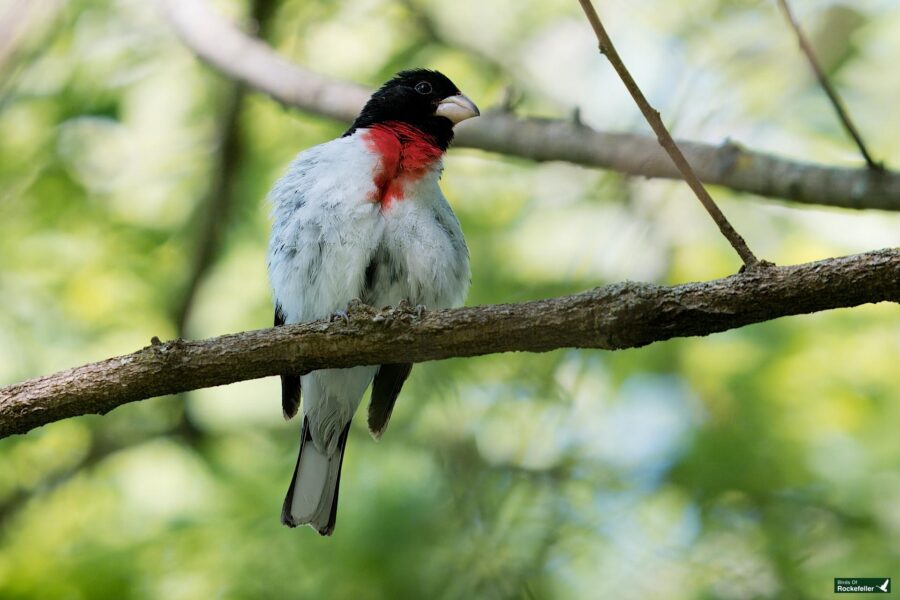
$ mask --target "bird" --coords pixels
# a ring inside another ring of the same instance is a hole
[[[460,224],[439,186],[444,154],[453,139],[456,124],[479,115],[478,107],[445,75],[435,70],[415,69],[399,72],[373,93],[344,135],[300,152],[269,193],[273,220],[266,259],[275,308],[274,326],[345,316],[347,308],[354,301],[377,307],[407,304],[421,310],[457,307],[464,303],[470,282],[469,254]],[[376,440],[384,433],[400,390],[411,371],[411,363],[386,364],[281,375],[282,409],[286,420],[296,416],[303,396],[300,450],[282,510],[281,522],[290,527],[310,525],[322,536],[332,535],[335,526],[341,470],[350,424],[368,386],[372,385],[367,428]]]

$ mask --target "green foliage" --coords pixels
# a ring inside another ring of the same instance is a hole
[[[538,355],[514,354],[416,365],[383,441],[372,442],[360,421],[353,426],[344,468],[337,532],[331,540],[278,524],[280,505],[296,455],[297,423],[283,423],[274,378],[127,405],[106,416],[67,420],[0,443],[0,599],[399,598],[809,598],[829,595],[832,577],[895,575],[900,564],[900,453],[895,432],[900,419],[900,326],[896,306],[877,306],[771,322],[706,338],[678,340],[618,353],[570,350]],[[48,24],[37,26],[0,76],[0,385],[131,350],[177,333],[173,317],[192,265],[210,183],[221,169],[222,107],[235,88],[192,59],[146,2],[74,0]],[[448,159],[443,184],[468,237],[474,270],[469,304],[519,301],[569,293],[625,278],[669,283],[724,276],[739,263],[682,183],[638,180],[561,164],[537,165],[473,151],[454,151]],[[500,102],[507,84],[522,92],[521,112],[561,116],[577,104],[588,125],[644,128],[601,58],[574,2],[419,2],[282,0],[262,28],[282,53],[320,70],[375,85],[397,69],[418,65],[442,68],[485,109]],[[770,2],[602,2],[624,58],[679,136],[716,142],[728,134],[747,145],[824,161],[860,164],[808,73],[789,31]],[[265,192],[298,150],[339,135],[342,126],[286,109],[250,93],[239,101],[240,161],[227,180],[232,204],[211,269],[202,280],[187,322],[187,335],[201,337],[270,325],[272,315],[263,259],[268,225]],[[895,65],[900,13],[882,2],[797,9],[812,31],[845,31],[826,37],[828,61],[871,148],[891,165],[900,162],[900,120],[894,116],[900,81]],[[760,256],[783,264],[897,244],[898,216],[784,208],[714,189],[726,213]]]

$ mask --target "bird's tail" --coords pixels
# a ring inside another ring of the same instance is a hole
[[[335,452],[329,456],[319,450],[313,442],[308,424],[308,420],[304,417],[300,450],[291,483],[284,502],[282,513],[282,523],[290,527],[295,527],[302,524],[308,524],[318,531],[320,535],[327,536],[333,533],[336,516],[341,468],[349,427],[349,422],[341,433]]]

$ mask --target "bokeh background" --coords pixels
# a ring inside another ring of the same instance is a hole
[[[705,338],[676,340],[623,352],[577,351],[503,355],[416,365],[383,441],[374,443],[359,418],[349,437],[336,535],[329,539],[279,525],[280,505],[294,464],[299,425],[282,421],[276,378],[130,404],[107,415],[70,419],[0,442],[0,599],[487,598],[829,598],[834,576],[900,576],[900,309],[881,305],[773,321]],[[38,6],[1,35],[0,83],[0,385],[134,350],[154,337],[205,337],[270,325],[272,312],[264,259],[268,228],[267,190],[297,151],[340,135],[343,125],[284,108],[262,95],[244,91],[202,65],[179,43],[152,3],[142,0],[30,0]],[[426,66],[443,70],[485,110],[512,96],[521,114],[567,117],[577,106],[585,123],[602,129],[648,130],[605,62],[575,0],[339,0],[233,0],[214,4],[291,58],[324,73],[375,86],[403,67]],[[565,164],[537,164],[471,150],[453,150],[442,182],[469,241],[474,275],[468,304],[522,301],[578,291],[627,278],[668,284],[726,276],[740,264],[683,183],[635,179]],[[627,64],[677,136],[717,143],[727,138],[781,155],[839,165],[863,163],[833,115],[773,2],[750,0],[597,0],[597,5]],[[794,1],[795,8],[875,155],[900,167],[900,4],[886,0]],[[820,209],[714,190],[713,194],[759,255],[783,265],[899,244],[900,224],[897,214]],[[0,15],[26,3],[4,0]]]

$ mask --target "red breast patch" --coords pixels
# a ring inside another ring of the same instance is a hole
[[[375,190],[373,201],[380,203],[386,209],[394,200],[403,198],[405,184],[419,180],[441,157],[444,151],[435,144],[434,139],[415,127],[396,121],[391,121],[374,125],[363,134],[368,147],[379,156],[379,164],[373,175]]]

